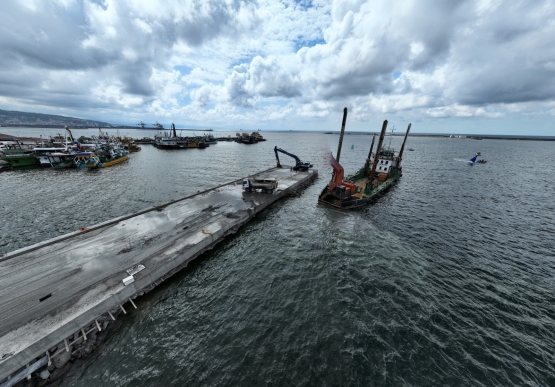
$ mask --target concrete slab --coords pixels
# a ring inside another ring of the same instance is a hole
[[[191,196],[125,216],[13,252],[0,256],[0,382],[6,378],[101,315],[127,302],[129,298],[178,271],[203,252],[211,248],[225,236],[236,231],[257,213],[285,195],[312,181],[318,171],[294,172],[288,168],[273,168],[252,176],[263,178],[277,178],[279,188],[271,194],[242,192],[242,179]],[[134,275],[134,282],[125,286],[122,280],[130,275],[126,272],[140,264],[146,267]]]

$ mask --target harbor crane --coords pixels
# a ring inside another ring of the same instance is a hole
[[[155,124],[154,124],[158,129],[162,129],[164,128],[162,124],[158,123],[158,122],[157,120]]]
[[[137,125],[141,126],[142,129],[143,127],[143,130],[146,124],[144,122],[140,121]]]
[[[313,165],[309,162],[303,162],[295,155],[275,146],[274,149],[275,154],[277,162],[277,168],[282,168],[281,164],[279,159],[278,152],[280,152],[289,156],[295,159],[296,163],[296,164],[293,168],[294,171],[307,171],[308,169],[313,167]]]

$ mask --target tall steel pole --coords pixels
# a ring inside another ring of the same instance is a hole
[[[373,148],[375,139],[375,136],[377,135],[373,134],[373,136],[370,149],[369,151],[368,158],[370,161],[371,157]]]
[[[378,144],[376,150],[375,156],[372,168],[370,175],[370,177],[374,177],[375,173],[375,170],[378,162],[379,156],[379,154],[383,141],[387,127],[388,121],[384,120]]]
[[[397,161],[397,169],[398,167],[399,169],[402,158],[402,157],[404,150],[406,141],[411,128],[411,123],[409,123],[405,136],[403,142],[399,155]]]
[[[345,106],[343,117],[341,131],[339,140],[338,149],[336,157],[336,161],[339,162],[341,153],[343,139],[344,135],[348,109]]]

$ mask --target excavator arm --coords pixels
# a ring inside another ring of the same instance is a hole
[[[71,131],[68,127],[69,126],[65,126],[66,131],[69,133],[71,141],[73,142],[71,143],[75,142],[74,138]]]
[[[357,188],[356,184],[343,180],[344,176],[344,168],[338,163],[332,155],[330,158],[330,164],[334,170],[331,181],[329,185],[329,188],[332,193],[335,188],[341,185],[346,187],[346,194],[352,194],[357,192]]]
[[[289,156],[295,159],[296,164],[295,166],[296,170],[300,168],[304,168],[309,169],[307,168],[312,168],[312,164],[308,162],[303,162],[295,155],[275,146],[274,149],[275,154],[277,162],[277,167],[280,168],[282,167],[280,163],[278,152],[280,152]]]
[[[301,164],[301,160],[295,155],[288,152],[276,146],[275,145],[274,150],[276,156],[277,164],[278,167],[281,167],[279,158],[278,153],[279,152],[280,152],[289,156],[295,159],[296,162],[296,166],[299,166]]]

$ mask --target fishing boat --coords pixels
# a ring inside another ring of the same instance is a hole
[[[40,164],[35,156],[35,154],[31,145],[24,144],[17,141],[15,143],[6,145],[0,154],[0,160],[3,160],[9,163],[13,167],[35,166]]]
[[[155,141],[152,139],[148,137],[144,137],[141,139],[137,139],[133,141],[137,144],[155,144]]]
[[[10,170],[12,167],[10,163],[6,161],[2,160],[0,160],[0,173],[3,172]]]
[[[87,167],[91,168],[95,168],[100,161],[96,155],[92,152],[79,152],[74,154],[74,158],[73,163],[74,164],[76,168],[81,169],[87,168]]]
[[[257,132],[253,132],[249,135],[248,133],[236,133],[236,137],[235,141],[239,143],[246,144],[255,144],[262,141],[267,141]]]
[[[92,138],[96,146],[94,150],[94,156],[90,154],[85,163],[85,168],[106,168],[120,163],[127,160],[129,157],[129,151],[125,149],[118,137],[107,135],[109,134],[100,132],[98,137],[93,136]],[[85,149],[84,148],[81,143],[81,149]]]
[[[50,163],[50,166],[54,169],[63,169],[70,168],[74,166],[74,155],[67,153],[63,153],[51,153],[46,155]]]
[[[363,167],[356,173],[344,178],[344,169],[339,162],[347,115],[347,109],[345,107],[337,154],[336,158],[330,156],[330,163],[334,170],[330,183],[324,188],[319,197],[318,202],[340,209],[352,209],[366,205],[374,201],[388,191],[398,180],[402,175],[402,169],[401,164],[404,147],[411,127],[409,123],[401,149],[398,154],[390,145],[386,148],[382,146],[387,128],[388,120],[384,121],[375,154],[372,153],[375,139],[374,135],[367,159]]]
[[[139,152],[141,149],[131,137],[124,137],[121,139],[117,139],[120,140],[122,144],[124,149],[128,150],[130,153]]]
[[[51,167],[53,163],[58,163],[65,159],[67,155],[71,158],[72,155],[69,152],[67,148],[55,147],[34,147],[34,153],[41,167]]]
[[[189,141],[185,138],[177,135],[175,125],[172,123],[169,135],[166,133],[155,135],[155,147],[163,149],[184,149],[189,147]]]
[[[214,135],[210,133],[208,134],[204,134],[203,141],[204,143],[208,145],[213,144],[217,144],[217,139],[213,136]]]
[[[101,157],[101,162],[97,164],[98,169],[99,168],[104,168],[113,166],[127,160],[129,158],[128,154],[127,150],[124,154],[114,154],[113,157],[106,159],[106,161],[102,161]]]
[[[208,147],[209,146],[207,143],[206,144],[202,138],[194,137],[192,138],[187,138],[187,147],[190,148],[196,148],[203,149]]]
[[[108,146],[101,147],[103,148],[95,150],[95,154],[97,154],[99,161],[94,167],[90,166],[93,168],[104,168],[113,166],[127,160],[129,157],[129,152],[120,147]],[[86,167],[89,167],[88,163]]]

